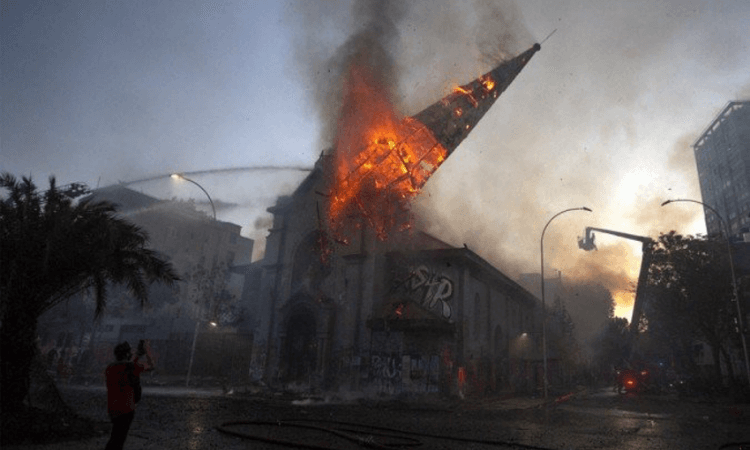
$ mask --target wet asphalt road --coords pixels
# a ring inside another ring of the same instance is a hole
[[[522,399],[469,401],[416,405],[397,402],[386,403],[369,401],[347,402],[294,401],[290,398],[238,394],[226,396],[219,391],[198,390],[192,391],[146,387],[126,445],[127,449],[249,449],[318,448],[351,449],[375,448],[464,449],[510,449],[519,448],[566,449],[719,449],[730,443],[750,442],[750,405],[727,402],[702,402],[683,400],[668,396],[618,395],[607,389],[581,393],[568,400],[546,407],[541,406],[539,400]],[[66,400],[82,414],[101,422],[102,436],[81,441],[39,446],[12,446],[9,450],[76,449],[104,449],[109,427],[105,413],[106,395],[102,389],[70,387],[63,391]],[[286,447],[272,443],[278,441],[296,443]]]

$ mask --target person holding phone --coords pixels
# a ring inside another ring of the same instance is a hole
[[[140,340],[135,357],[127,340],[114,347],[115,361],[109,364],[105,370],[108,402],[108,414],[113,425],[110,438],[106,446],[106,450],[118,450],[122,449],[134,417],[135,409],[141,398],[141,390],[140,377],[141,373],[153,370],[154,366],[146,341]],[[143,355],[146,359],[146,366],[138,361]]]

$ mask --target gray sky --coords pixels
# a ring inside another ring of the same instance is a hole
[[[462,84],[492,68],[494,48],[515,55],[556,30],[470,136],[429,181],[415,207],[424,218],[426,228],[453,245],[465,244],[512,276],[539,270],[539,239],[546,220],[563,209],[586,205],[595,212],[571,212],[555,220],[545,234],[545,261],[565,277],[602,281],[610,290],[625,289],[636,277],[641,255],[636,244],[599,234],[596,254],[577,250],[576,239],[587,225],[654,237],[673,228],[686,233],[705,233],[701,209],[688,204],[658,207],[666,198],[700,198],[691,144],[729,100],[750,98],[750,3],[745,0],[599,1],[437,1],[415,0],[389,10],[350,8],[350,1],[145,1],[111,2],[92,1],[48,2],[32,0],[5,3],[0,27],[2,51],[2,114],[0,118],[0,170],[32,177],[42,186],[51,174],[62,184],[80,180],[94,187],[166,174],[233,167],[274,166],[311,166],[331,140],[330,113],[340,81],[329,69],[346,40],[375,15],[392,19],[384,29],[394,65],[394,94],[401,114],[412,114],[446,94],[454,84]],[[265,209],[277,194],[290,192],[305,174],[297,171],[256,171],[194,176],[216,201],[235,202],[240,207],[218,210],[220,219],[242,224],[245,236],[264,237]],[[154,196],[202,199],[202,193],[190,184],[176,185],[167,178],[131,185]]]

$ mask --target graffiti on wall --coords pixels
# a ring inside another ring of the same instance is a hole
[[[372,354],[370,368],[372,379],[380,392],[393,393],[398,393],[401,387],[402,371],[402,357],[398,354]]]
[[[410,364],[410,371],[409,376],[412,391],[417,392],[436,393],[439,389],[439,364],[440,358],[436,355],[423,356],[415,355],[409,356]]]
[[[447,319],[451,318],[452,310],[449,301],[453,294],[453,281],[441,271],[431,268],[423,264],[410,267],[410,275],[405,285],[406,289],[413,300],[425,308],[438,311],[443,317]]]

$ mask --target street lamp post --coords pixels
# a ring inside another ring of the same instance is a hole
[[[193,180],[184,176],[184,175],[178,173],[174,173],[170,175],[172,179],[179,180],[179,179],[187,181],[194,184],[204,192],[208,199],[212,208],[214,222],[217,220],[216,212],[214,204],[209,194],[200,184]]]
[[[742,344],[745,367],[748,384],[750,384],[750,367],[748,354],[748,350],[745,337],[742,314],[737,284],[730,240],[729,237],[729,229],[726,222],[716,209],[700,201],[689,199],[671,199],[662,203],[661,206],[676,202],[690,202],[699,204],[710,210],[714,213],[721,223],[727,247],[730,266],[733,294],[733,300],[736,306],[740,338]]]
[[[580,207],[576,208],[571,208],[559,212],[549,219],[542,231],[540,242],[541,268],[541,288],[542,310],[542,340],[543,362],[543,390],[545,402],[548,397],[548,378],[547,359],[546,336],[546,324],[547,316],[546,312],[545,291],[544,268],[544,236],[547,228],[555,218],[562,214],[570,211],[581,210],[591,212],[592,210],[587,207]]]
[[[186,379],[186,387],[188,387],[192,371],[194,360],[196,345],[201,321],[199,317],[195,325],[194,334],[191,349],[189,364]],[[214,223],[217,219],[214,204],[208,192],[197,182],[178,173],[171,174],[171,178],[177,180],[184,180],[194,184],[204,192],[210,202],[212,209]],[[216,326],[212,321],[211,325]]]

